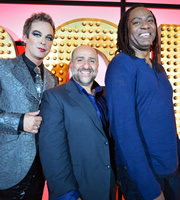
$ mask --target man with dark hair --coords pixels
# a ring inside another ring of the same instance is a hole
[[[44,13],[37,13],[39,14],[34,14],[29,18],[25,21],[25,23],[23,27],[23,35],[26,35],[29,39],[29,35],[31,28],[31,26],[33,22],[39,22],[37,21],[45,22],[49,23],[53,29],[54,34],[55,32],[55,27],[54,23],[52,19],[48,14]]]
[[[157,58],[159,47],[158,40],[156,19],[152,12],[141,5],[136,5],[125,12],[120,21],[118,29],[118,36],[117,45],[119,54],[111,61],[108,67],[105,80],[106,90],[106,95],[110,121],[110,128],[115,141],[117,176],[117,182],[126,200],[180,200],[179,160],[178,150],[179,148],[179,141],[177,134],[172,97],[172,88],[168,80],[164,68],[157,62]],[[150,58],[150,53],[153,49],[153,59]]]
[[[49,15],[42,13],[36,13],[26,20],[23,31],[23,36],[26,52],[13,59],[4,59],[0,60],[0,142],[0,200],[18,200],[22,199],[27,200],[41,200],[44,184],[44,179],[40,163],[37,146],[38,138],[38,130],[41,124],[42,118],[39,114],[39,106],[41,102],[42,91],[58,85],[58,79],[49,71],[43,66],[43,59],[50,51],[55,31],[54,23]]]
[[[89,46],[83,45],[76,48],[73,52],[71,65],[72,77],[68,82],[55,88],[45,91],[43,95],[40,114],[43,119],[40,131],[39,143],[40,155],[43,171],[47,181],[49,192],[49,200],[115,200],[115,184],[112,167],[111,168],[110,151],[111,141],[109,133],[107,110],[106,103],[102,89],[94,80],[98,71],[98,58],[96,50]]]

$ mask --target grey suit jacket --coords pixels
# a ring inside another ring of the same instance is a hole
[[[112,180],[112,171],[110,161],[109,143],[97,114],[96,110],[86,95],[81,94],[73,82],[70,79],[68,82],[62,85],[44,92],[42,100],[40,116],[42,114],[43,119],[40,131],[39,140],[39,146],[40,156],[44,173],[47,180],[50,196],[50,200],[53,200],[67,193],[72,190],[78,190],[83,200],[109,200],[110,191]]]
[[[40,103],[38,99],[36,89],[33,80],[27,67],[22,58],[22,54],[14,59],[4,59],[0,60],[0,189],[6,189],[11,187],[18,183],[25,177],[31,166],[36,154],[35,134],[24,132],[18,133],[18,128],[20,117],[23,113],[38,111]],[[43,90],[51,88],[58,84],[57,78],[50,72],[44,68],[44,77]]]

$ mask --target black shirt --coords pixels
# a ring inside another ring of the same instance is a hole
[[[22,56],[23,60],[25,63],[35,83],[35,78],[36,74],[34,70],[34,69],[36,66],[30,59],[26,57],[25,53],[23,53]],[[25,114],[22,114],[20,118],[18,129],[19,135],[21,131],[24,131],[23,125],[24,117]],[[41,76],[43,73],[43,63],[42,63],[37,67],[39,67],[41,71]],[[43,81],[43,77],[42,75],[42,79]]]

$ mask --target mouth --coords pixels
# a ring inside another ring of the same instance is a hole
[[[46,50],[42,48],[37,48],[41,51],[39,52],[45,52]]]
[[[80,71],[81,75],[84,77],[89,77],[91,74],[92,70],[90,69],[87,70],[83,69],[81,70]]]
[[[138,36],[140,37],[147,38],[152,35],[151,34],[151,33],[143,33]]]

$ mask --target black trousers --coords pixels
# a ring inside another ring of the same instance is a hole
[[[41,200],[43,192],[45,180],[43,175],[39,157],[40,156],[36,155],[35,159],[28,173],[23,180],[16,185],[12,187],[5,190],[0,190],[0,200]]]

